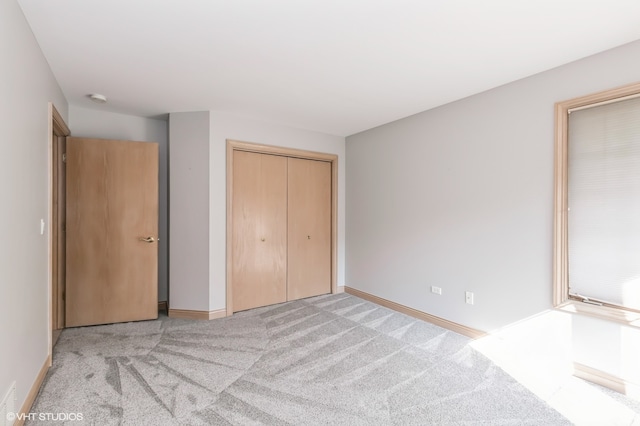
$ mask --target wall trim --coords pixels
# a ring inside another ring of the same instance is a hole
[[[574,314],[584,315],[625,325],[636,328],[640,328],[640,312],[630,311],[623,309],[606,306],[599,306],[586,303],[576,300],[568,300],[555,308],[555,309]]]
[[[345,286],[337,286],[336,289],[335,294],[344,293],[345,291]]]
[[[636,399],[640,399],[640,385],[628,381],[600,370],[590,367],[580,363],[574,362],[574,376],[610,389]]]
[[[19,413],[24,414],[29,413],[43,383],[49,368],[52,362],[50,354],[46,359],[28,393]],[[22,419],[18,418],[17,417],[14,423],[14,426],[22,426],[27,418],[23,417]]]
[[[486,335],[487,333],[429,314],[383,298],[371,294],[360,290],[345,286],[344,288],[346,293],[353,295],[377,304],[436,325],[474,339],[477,339]]]
[[[48,356],[51,364],[52,354],[55,343],[54,330],[60,329],[64,325],[62,319],[53,310],[59,311],[64,283],[59,283],[57,261],[58,263],[58,214],[54,211],[57,201],[57,189],[53,186],[58,184],[58,173],[55,161],[54,154],[58,155],[58,139],[63,138],[70,135],[70,131],[62,116],[53,103],[49,101],[48,106],[48,145],[47,149],[48,163],[48,193],[47,204],[48,208],[47,217],[48,222],[47,229],[47,244],[48,248],[47,267],[48,279],[47,283],[48,303]]]
[[[168,302],[166,301],[159,301],[158,304],[158,310],[161,311],[167,311],[168,309]]]
[[[187,319],[200,320],[211,320],[226,317],[227,313],[226,309],[222,309],[211,311],[185,310],[179,309],[168,309],[168,316],[171,318]]]

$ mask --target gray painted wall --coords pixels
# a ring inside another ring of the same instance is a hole
[[[640,45],[639,41],[455,102],[347,138],[347,285],[455,322],[486,331],[498,328],[551,308],[552,304],[552,262],[554,142],[554,102],[640,81]],[[586,322],[576,316],[572,336],[584,344],[574,348],[584,353],[597,349],[598,336],[589,332]],[[609,333],[619,333],[621,326],[602,321],[601,329]],[[627,341],[609,352],[607,359],[613,359],[631,344]],[[475,292],[475,306],[465,304],[464,291]],[[614,373],[611,362],[603,362],[594,367]],[[431,284],[443,288],[441,297],[429,292]]]
[[[72,135],[78,137],[84,137],[155,142],[159,143],[159,233],[160,243],[158,247],[158,301],[167,301],[168,291],[168,243],[164,243],[168,240],[168,121],[119,114],[69,105],[69,125]]]
[[[636,42],[465,99],[370,130],[347,138],[347,265],[347,285],[459,323],[483,330],[491,330],[551,307],[554,114],[554,102],[634,82],[640,78],[640,42]],[[465,290],[475,292],[475,306],[465,304]],[[442,287],[444,293],[440,296],[428,292],[431,285]]]
[[[209,112],[170,113],[169,122],[169,169],[169,206],[170,224],[169,245],[170,249],[169,290],[169,308],[203,311],[209,311],[209,228],[209,139],[210,123]]]
[[[12,382],[16,382],[17,408],[21,407],[29,390],[48,356],[49,328],[49,285],[48,280],[49,236],[49,153],[48,102],[52,101],[63,117],[67,119],[67,103],[17,3],[13,0],[0,1],[0,108],[0,145],[3,162],[0,172],[0,196],[2,200],[0,211],[0,333],[2,350],[0,354],[0,397],[4,396]],[[40,218],[46,221],[45,235],[40,235]]]

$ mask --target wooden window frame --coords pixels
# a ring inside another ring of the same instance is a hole
[[[640,82],[556,103],[555,108],[555,174],[554,215],[553,288],[553,307],[569,312],[576,313],[613,321],[627,325],[640,328],[640,312],[615,305],[604,304],[600,305],[594,305],[569,296],[568,257],[568,163],[568,121],[569,111],[577,108],[590,106],[602,103],[613,102],[629,97],[640,95]]]

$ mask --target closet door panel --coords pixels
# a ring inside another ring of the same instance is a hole
[[[331,293],[331,166],[329,162],[292,158],[288,158],[288,276],[287,299],[291,300]]]
[[[233,197],[232,212],[233,288],[233,312],[287,301],[287,158],[273,155],[236,151],[233,156]]]

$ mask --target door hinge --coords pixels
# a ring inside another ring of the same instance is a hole
[[[67,156],[66,153],[63,153],[62,156],[62,162],[65,163],[66,163]]]

